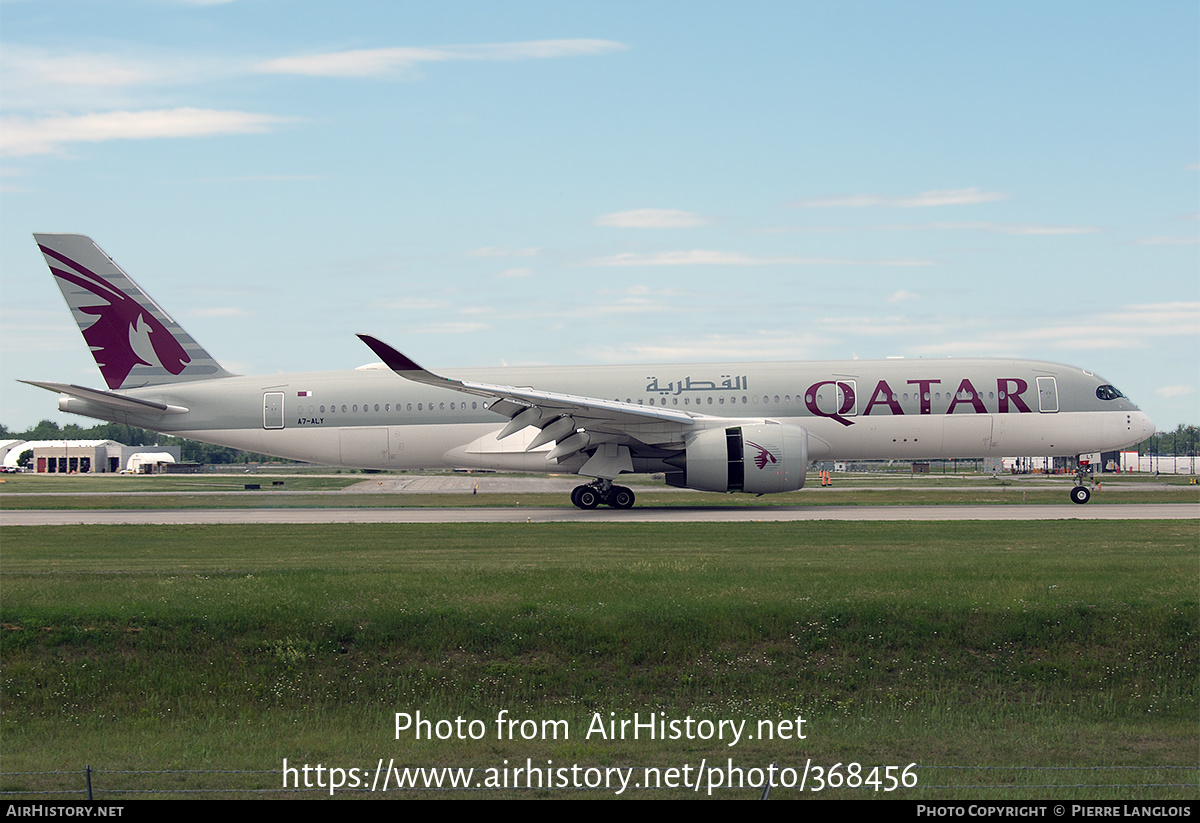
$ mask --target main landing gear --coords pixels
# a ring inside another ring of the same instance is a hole
[[[629,509],[634,505],[635,497],[633,491],[626,487],[614,485],[611,480],[599,479],[592,483],[576,487],[571,493],[571,502],[580,509],[593,509],[602,504],[618,509]]]

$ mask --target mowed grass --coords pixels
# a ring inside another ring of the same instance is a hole
[[[394,491],[390,492],[345,491],[350,485],[398,476],[354,473],[320,476],[297,472],[286,474],[229,474],[137,476],[106,475],[9,475],[0,482],[0,510],[70,510],[259,509],[318,508],[571,507],[568,493],[549,493],[513,492],[472,494],[470,488],[436,493]],[[1061,476],[1016,476],[965,473],[919,476],[899,473],[835,474],[834,487],[821,487],[818,475],[810,473],[806,488],[798,492],[763,496],[709,493],[667,488],[649,475],[629,476],[639,507],[673,508],[720,507],[752,508],[887,505],[1057,505],[1067,504],[1072,478]],[[1200,485],[1189,484],[1190,477],[1127,474],[1101,477],[1088,505],[1160,503],[1200,503]],[[493,479],[501,475],[485,474],[472,477]],[[246,490],[247,483],[261,488]]]
[[[4,772],[83,769],[279,769],[282,762],[372,768],[380,757],[411,765],[494,767],[518,763],[647,766],[804,764],[921,765],[919,786],[889,793],[901,797],[1197,797],[1200,555],[1195,521],[1029,522],[1025,523],[511,524],[4,528],[0,533],[0,639]],[[634,714],[715,720],[805,720],[805,740],[610,740],[587,732],[593,719],[632,719]],[[426,719],[480,719],[488,730],[482,740],[415,741],[410,733],[395,737],[394,713],[420,711]],[[185,790],[203,786],[280,787],[280,776],[107,776],[125,787]],[[494,720],[502,709],[516,719],[568,721],[569,739],[499,740]],[[61,777],[5,776],[2,791],[62,786]],[[987,767],[1135,767],[1149,772],[989,771]],[[820,796],[885,796],[862,786]]]
[[[368,508],[457,508],[572,507],[567,493],[490,493],[473,495],[469,492],[411,493],[334,492],[281,494],[268,489],[219,495],[158,493],[144,496],[123,494],[89,494],[81,496],[23,495],[0,495],[0,510],[75,510],[98,509],[134,510],[207,509]],[[637,508],[753,508],[843,506],[934,505],[1068,505],[1069,483],[1056,488],[1014,488],[1010,487],[959,489],[925,487],[909,489],[808,489],[797,492],[759,497],[752,495],[659,490],[635,487]],[[1200,486],[1170,488],[1106,490],[1094,491],[1088,505],[1200,502]]]
[[[174,492],[180,494],[245,490],[245,484],[258,484],[268,490],[275,488],[293,491],[316,491],[337,490],[369,478],[361,473],[332,476],[313,476],[301,474],[275,475],[250,473],[242,474],[135,475],[103,474],[69,475],[25,473],[0,476],[0,500],[6,493],[33,494],[107,494],[116,495],[145,492]]]

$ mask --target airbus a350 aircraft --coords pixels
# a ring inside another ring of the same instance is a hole
[[[60,394],[60,410],[230,447],[322,464],[379,469],[444,468],[573,473],[591,480],[572,491],[572,503],[581,508],[633,506],[633,492],[612,482],[625,472],[663,472],[671,485],[717,492],[775,493],[801,489],[812,460],[968,458],[1009,455],[1071,455],[1119,449],[1141,441],[1154,432],[1152,421],[1106,380],[1077,368],[1040,361],[975,359],[681,364],[640,366],[544,367],[464,370],[454,378],[438,376],[374,337],[359,335],[383,362],[346,372],[236,376],[227,372],[88,237],[72,234],[36,234],[36,240],[104,376],[107,390],[43,381],[24,381]],[[1086,503],[1090,491],[1080,484],[1070,491],[1074,502]]]

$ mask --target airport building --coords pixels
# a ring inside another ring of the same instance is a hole
[[[17,468],[22,455],[31,452],[25,471],[49,474],[135,473],[160,473],[181,462],[180,446],[127,446],[111,440],[59,440],[27,441],[16,440],[0,441],[0,459],[5,467]]]

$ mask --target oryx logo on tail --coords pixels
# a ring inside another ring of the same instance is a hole
[[[86,290],[101,300],[98,304],[78,307],[82,313],[96,317],[95,321],[82,332],[110,389],[119,388],[135,365],[160,366],[175,376],[191,361],[189,356],[162,323],[144,311],[137,301],[112,287],[103,278],[77,262],[41,244],[42,253],[73,270],[69,271],[52,265],[51,270],[56,277]]]
[[[228,374],[101,250],[87,238],[79,235],[37,235],[39,247],[76,320],[108,387],[114,389],[223,376]]]

